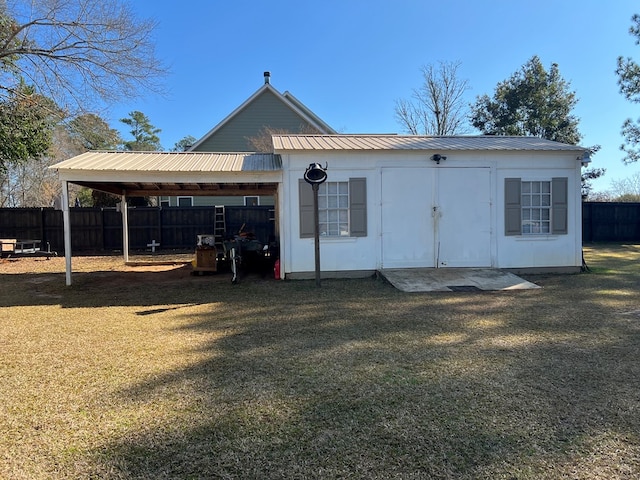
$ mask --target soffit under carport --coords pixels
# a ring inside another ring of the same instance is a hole
[[[71,183],[97,190],[117,195],[125,194],[132,197],[145,196],[249,196],[274,195],[277,190],[277,183],[176,183],[154,182],[121,182],[87,181],[71,181]]]
[[[129,196],[235,196],[272,195],[276,193],[278,183],[281,179],[282,164],[280,155],[249,153],[171,152],[87,152],[49,167],[58,171],[61,180],[87,187],[119,195],[124,193]]]

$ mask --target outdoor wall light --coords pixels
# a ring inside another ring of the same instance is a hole
[[[577,157],[577,160],[581,162],[582,167],[588,166],[589,162],[591,164],[590,151],[586,150],[582,155]]]
[[[315,185],[323,183],[327,179],[326,166],[324,168],[318,163],[311,163],[305,171],[304,176],[304,180],[311,185]]]
[[[435,154],[430,157],[432,161],[435,161],[439,166],[440,162],[446,160],[447,157],[440,154]]]

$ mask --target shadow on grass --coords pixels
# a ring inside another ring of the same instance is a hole
[[[540,292],[418,295],[403,294],[376,280],[327,281],[319,291],[310,282],[245,285],[246,289],[220,288],[215,312],[184,316],[185,329],[215,338],[198,349],[205,359],[114,393],[114,400],[126,406],[164,404],[171,412],[93,451],[90,460],[98,477],[129,478],[557,478],[569,475],[588,479],[594,466],[609,476],[623,475],[638,467],[639,446],[640,368],[637,361],[640,337],[637,319],[612,311],[607,295],[596,295],[599,284],[595,275],[539,277],[549,286]],[[629,288],[628,283],[609,280],[608,289]]]
[[[259,277],[234,286],[227,277],[192,277],[186,269],[168,273],[118,272],[75,273],[73,287],[65,288],[62,274],[0,275],[0,283],[12,296],[7,305],[60,305],[68,309],[107,306],[134,307],[115,311],[137,314],[135,324],[145,326],[167,315],[167,335],[193,340],[176,368],[159,368],[123,390],[107,391],[97,415],[103,429],[113,434],[92,441],[89,448],[65,457],[68,469],[93,478],[630,478],[640,470],[640,383],[640,322],[639,273],[626,254],[608,253],[604,264],[615,258],[623,275],[605,273],[537,276],[543,290],[512,292],[405,294],[375,279],[326,281],[320,290],[311,282],[279,282]]]
[[[165,305],[176,297],[180,297],[182,303],[199,303],[197,299],[214,289],[231,287],[231,275],[224,272],[210,275],[194,276],[191,265],[175,266],[165,271],[106,271],[74,272],[72,286],[65,286],[65,273],[29,273],[0,275],[0,285],[3,295],[3,307],[20,306],[59,305],[65,308],[88,308],[110,306],[144,306],[149,307]],[[244,278],[248,283],[268,281],[268,277],[259,275],[251,275]]]

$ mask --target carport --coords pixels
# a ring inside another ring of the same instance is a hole
[[[278,193],[282,183],[282,158],[276,154],[237,153],[173,152],[87,152],[49,167],[56,170],[62,183],[62,200],[66,273],[66,285],[72,285],[71,228],[69,210],[69,184],[74,184],[120,196],[122,200],[121,209],[123,224],[123,253],[125,262],[129,260],[128,217],[128,201],[129,197],[152,196],[233,196],[272,195],[276,197],[276,220],[280,208]],[[275,228],[280,229],[279,219]]]

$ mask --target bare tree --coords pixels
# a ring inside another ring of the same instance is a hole
[[[408,133],[414,135],[454,135],[468,132],[468,108],[464,98],[465,92],[470,89],[468,81],[459,79],[458,74],[460,62],[439,62],[438,66],[428,65],[422,67],[423,84],[420,88],[414,89],[411,100],[396,100],[395,117]]]
[[[28,84],[34,85],[39,93],[54,100],[60,106],[67,109],[72,106],[85,110],[100,101],[106,102],[134,96],[145,90],[161,91],[158,81],[167,71],[156,57],[152,35],[156,24],[153,20],[137,19],[126,0],[0,0],[0,89],[11,90],[22,78]]]
[[[611,180],[611,187],[609,191],[610,197],[612,201],[627,202],[640,202],[640,171],[628,177],[618,180]]]
[[[43,154],[32,156],[28,161],[20,162],[12,162],[7,165],[4,173],[0,173],[0,207],[31,207],[54,206],[59,199],[62,191],[61,185],[56,172],[47,167],[57,162],[80,154],[88,150],[105,149],[115,149],[121,142],[120,136],[116,130],[110,128],[102,118],[94,114],[84,114],[64,122],[60,122],[52,128],[50,145]],[[70,186],[69,190],[72,196],[79,197],[83,187],[75,186]],[[85,206],[90,205],[89,201],[85,202]]]
[[[9,168],[1,178],[0,189],[0,207],[31,207],[54,206],[56,199],[60,197],[61,189],[61,184],[55,172],[46,167],[54,163],[50,157],[39,157],[29,162],[13,165]]]

